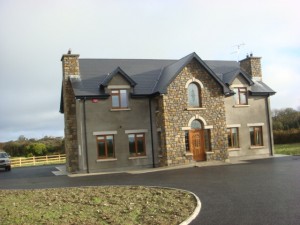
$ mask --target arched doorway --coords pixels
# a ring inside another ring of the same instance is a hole
[[[189,130],[189,144],[190,150],[193,154],[193,159],[196,161],[205,161],[206,159],[205,148],[204,131],[203,127],[204,127],[202,122],[198,120],[193,120],[191,124],[191,130]]]

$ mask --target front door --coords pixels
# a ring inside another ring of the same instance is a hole
[[[206,159],[205,154],[205,149],[204,134],[204,130],[200,129],[196,129],[194,130],[190,130],[189,133],[189,143],[190,149],[193,154],[193,157],[195,161],[203,161]]]

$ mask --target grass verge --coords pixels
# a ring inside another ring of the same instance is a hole
[[[126,225],[145,224],[149,225],[166,224],[171,225],[179,224],[191,215],[197,205],[196,200],[193,195],[187,192],[177,190],[136,186],[105,186],[103,187],[60,188],[52,189],[18,190],[0,190],[0,198],[2,203],[0,205],[0,224],[4,225],[7,224],[103,224]]]
[[[300,155],[300,143],[294,143],[292,144],[278,144],[274,145],[275,149],[275,153],[277,154],[294,155]]]

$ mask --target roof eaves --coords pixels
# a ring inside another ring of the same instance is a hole
[[[63,114],[64,112],[64,105],[63,90],[63,86],[62,84],[61,93],[60,108],[59,112]]]
[[[269,96],[274,95],[277,93],[275,92],[257,92],[249,91],[250,95],[255,96]]]
[[[195,53],[195,57],[197,60],[212,76],[223,88],[223,93],[226,94],[230,94],[231,92],[230,90],[217,75],[212,69],[210,69],[206,63]]]
[[[152,93],[156,90],[157,86],[162,75],[165,68],[166,67],[162,67],[160,71],[160,73],[157,79],[156,78],[156,82],[154,86],[153,85]]]
[[[214,79],[222,86],[224,95],[225,94],[229,94],[230,92],[230,90],[223,82],[207,65],[195,52],[192,53],[182,58],[176,62],[166,67],[165,68],[163,72],[165,73],[167,70],[179,64],[178,68],[177,69],[173,74],[171,79],[169,80],[167,84],[164,85],[164,87],[160,87],[162,88],[155,91],[162,93],[166,93],[167,88],[168,86],[176,77],[188,63],[189,63],[194,59],[195,59],[204,67],[207,72],[211,74]]]
[[[254,83],[250,77],[251,76],[247,74],[244,70],[240,69],[239,74],[242,74],[243,76],[249,84],[250,86],[254,85]]]
[[[102,94],[100,95],[78,95],[74,98],[79,99],[106,99],[110,97],[110,94]]]

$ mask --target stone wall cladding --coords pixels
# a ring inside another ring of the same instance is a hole
[[[211,149],[212,153],[207,155],[207,160],[225,160],[228,158],[227,145],[226,122],[223,90],[220,86],[212,77],[197,61],[194,60],[186,66],[178,75],[169,86],[166,94],[161,97],[160,104],[162,108],[156,118],[158,123],[161,124],[161,134],[163,137],[165,143],[162,142],[162,152],[163,152],[160,163],[161,166],[168,165],[174,165],[190,163],[192,161],[192,157],[186,156],[185,143],[185,133],[182,129],[182,127],[187,127],[190,119],[196,115],[198,115],[204,118],[208,125],[213,125],[213,129],[211,129]],[[201,91],[202,105],[202,109],[190,111],[186,110],[188,102],[186,84],[193,77],[201,81],[204,87]]]
[[[74,76],[79,76],[79,66],[78,59],[79,55],[73,55],[69,54],[62,57],[63,69],[63,96],[64,108],[65,142],[66,160],[67,168],[68,172],[75,172],[79,170],[78,155],[77,127],[76,116],[76,102],[73,90],[69,78],[70,75]]]

